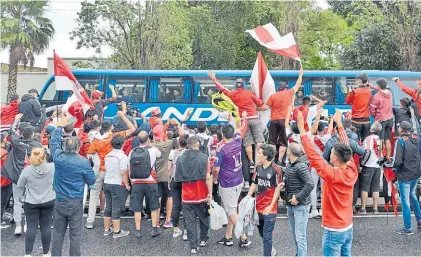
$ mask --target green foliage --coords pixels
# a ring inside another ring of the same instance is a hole
[[[28,62],[32,68],[34,62],[34,54],[38,54],[42,52],[47,48],[54,33],[54,28],[51,21],[43,16],[44,14],[44,9],[47,5],[47,1],[36,1],[20,0],[18,1],[1,1],[1,42],[1,48],[3,49],[8,48],[10,53],[10,61],[12,65],[23,64],[25,68]]]

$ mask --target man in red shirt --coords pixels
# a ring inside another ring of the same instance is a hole
[[[285,121],[287,114],[289,105],[294,102],[295,95],[302,83],[302,78],[304,71],[301,69],[296,83],[294,87],[288,90],[288,85],[282,81],[279,84],[278,88],[278,92],[270,96],[265,105],[257,108],[260,112],[271,108],[271,117],[269,131],[269,144],[276,146],[278,144],[280,145],[279,150],[279,156],[278,160],[280,164],[286,151],[287,143],[287,137],[286,132]]]
[[[357,77],[358,84],[358,88],[353,89],[347,96],[346,100],[346,104],[352,105],[351,111],[352,113],[352,122],[353,126],[357,129],[357,133],[360,141],[364,141],[366,137],[370,134],[370,115],[369,108],[372,95],[372,91],[369,87],[367,74],[362,74]]]
[[[418,109],[418,118],[421,117],[421,80],[418,80],[417,83],[418,87],[417,89],[411,88],[405,85],[398,77],[394,77],[392,80],[395,82],[402,91],[410,96],[413,100]],[[421,123],[421,120],[418,120],[419,123]],[[420,127],[421,129],[421,126],[419,126]]]
[[[324,228],[324,233],[322,242],[323,256],[351,256],[351,252],[353,236],[353,212],[352,208],[353,194],[353,188],[358,176],[358,171],[352,158],[352,151],[349,145],[349,140],[347,136],[342,123],[340,110],[336,109],[334,120],[337,124],[338,134],[341,142],[336,143],[331,151],[330,162],[332,166],[315,150],[304,127],[304,119],[301,112],[298,116],[298,125],[300,132],[301,140],[305,153],[310,164],[324,181],[323,185],[322,208],[324,210],[322,214],[322,225]]]
[[[244,111],[247,112],[248,129],[243,140],[244,147],[245,147],[247,156],[250,161],[250,170],[255,168],[252,145],[255,144],[258,151],[260,144],[264,142],[263,132],[261,128],[261,124],[258,115],[256,106],[260,107],[264,104],[263,100],[259,99],[255,94],[245,89],[245,85],[242,78],[236,79],[236,90],[232,91],[225,88],[217,79],[214,72],[209,72],[208,74],[215,84],[218,90],[230,98],[233,102],[239,109],[239,115],[243,113]]]

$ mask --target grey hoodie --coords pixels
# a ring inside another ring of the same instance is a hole
[[[36,204],[40,204],[45,203],[51,201],[55,199],[55,192],[53,189],[53,179],[55,170],[54,163],[45,163],[38,166],[30,166],[24,169],[21,174],[18,181],[17,186],[25,189],[26,196],[24,198],[25,203]]]

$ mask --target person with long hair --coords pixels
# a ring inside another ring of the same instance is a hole
[[[27,231],[25,235],[25,256],[30,256],[32,252],[37,230],[38,224],[40,225],[42,246],[43,248],[43,256],[50,256],[49,252],[51,239],[51,224],[54,208],[55,192],[52,187],[55,168],[53,163],[46,163],[46,151],[42,148],[33,148],[29,161],[30,165],[24,169],[18,181],[17,186],[21,188],[25,188],[25,193],[22,200],[24,204],[24,209],[27,222]]]

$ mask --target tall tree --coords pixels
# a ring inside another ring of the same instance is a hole
[[[186,7],[187,3],[183,1],[166,2],[150,1],[127,1],[119,0],[101,1],[97,0],[93,2],[87,1],[82,2],[82,8],[77,20],[78,26],[71,34],[71,39],[77,39],[77,48],[85,47],[96,49],[97,54],[102,52],[104,46],[111,48],[113,52],[111,61],[118,64],[117,68],[124,69],[158,69],[162,68],[173,69],[188,67],[191,62],[191,41],[189,37],[189,26]]]
[[[9,49],[9,61],[7,101],[8,103],[12,96],[16,94],[17,86],[17,78],[18,64],[22,63],[25,67],[29,64],[31,68],[34,64],[34,54],[42,53],[47,48],[54,33],[54,28],[51,21],[45,17],[45,10],[49,1],[39,1],[18,0],[14,1],[0,1],[1,13],[1,29],[2,27],[1,46],[2,49]]]

